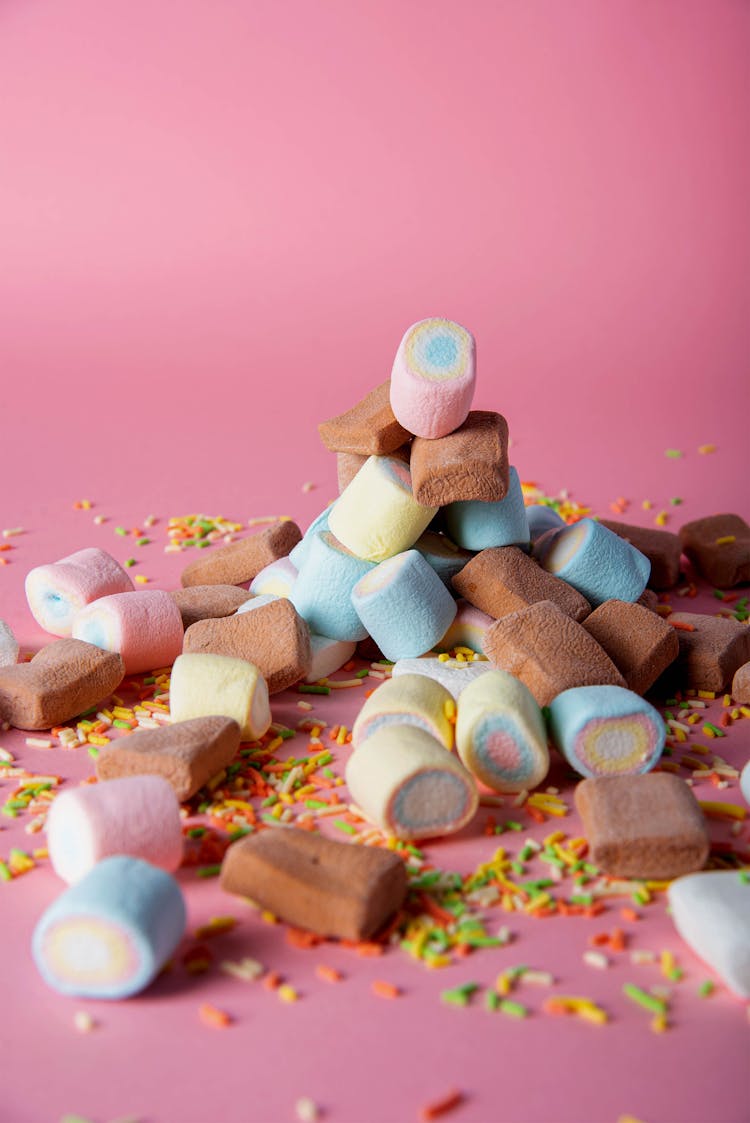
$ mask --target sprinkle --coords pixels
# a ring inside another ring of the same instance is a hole
[[[2,530],[2,536],[6,539],[24,534],[25,532],[24,527],[18,527],[14,528],[10,528]]]
[[[604,969],[608,968],[610,964],[608,958],[602,953],[591,950],[587,950],[583,955],[583,961],[589,966],[598,969]]]
[[[664,456],[671,459],[677,459],[682,458],[684,454],[681,450],[671,448],[665,450]]]
[[[289,1004],[294,1003],[298,1000],[299,995],[295,988],[288,984],[282,984],[276,988],[279,999],[283,1002]]]
[[[706,816],[710,818],[744,820],[747,815],[746,809],[740,806],[726,802],[710,801],[699,801],[699,805]]]
[[[479,984],[471,982],[457,987],[448,989],[441,992],[440,997],[442,1002],[450,1005],[463,1006],[467,1006],[472,996],[479,988]]]
[[[697,450],[699,454],[704,455],[712,454],[716,451],[716,447],[714,444],[708,443],[699,446]]]
[[[507,999],[500,999],[498,1009],[503,1013],[511,1017],[518,1018],[524,1018],[528,1016],[528,1009],[520,1003]]]
[[[633,1002],[654,1014],[659,1015],[665,1015],[667,1011],[666,1003],[663,999],[656,997],[639,987],[630,983],[623,984],[623,993]]]
[[[318,964],[315,969],[317,977],[323,981],[334,984],[342,981],[344,977],[341,972],[334,968],[324,964]]]
[[[301,1123],[314,1123],[320,1118],[320,1110],[314,1101],[308,1097],[302,1097],[295,1102],[295,1112]]]
[[[439,1099],[430,1102],[422,1106],[419,1111],[419,1117],[420,1123],[426,1123],[438,1117],[451,1111],[462,1104],[465,1098],[464,1094],[459,1089],[453,1089]]]
[[[88,1012],[80,1010],[76,1012],[73,1019],[73,1023],[76,1030],[81,1033],[88,1033],[95,1029],[97,1024],[93,1017]]]
[[[209,1003],[203,1003],[199,1009],[199,1015],[202,1022],[209,1027],[222,1029],[226,1028],[232,1023],[232,1019],[230,1015]]]
[[[371,985],[371,990],[373,994],[381,998],[392,999],[399,997],[402,993],[401,989],[396,984],[381,980],[374,980]]]
[[[713,981],[707,979],[699,986],[698,993],[701,998],[707,998],[715,991],[715,985]]]

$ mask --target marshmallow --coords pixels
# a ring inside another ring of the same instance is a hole
[[[86,784],[60,793],[51,805],[46,822],[46,828],[50,861],[57,875],[70,884],[80,881],[100,860],[115,854],[122,854],[142,859],[171,872],[178,868],[182,860],[183,848],[179,802],[172,787],[161,775],[130,775],[104,783]]]
[[[487,630],[493,623],[493,618],[464,600],[456,601],[457,607],[455,618],[440,641],[435,646],[438,651],[450,651],[456,648],[465,647],[476,653],[484,653],[484,637]]]
[[[356,643],[352,641],[337,640],[326,636],[311,634],[311,649],[312,659],[309,670],[303,681],[307,683],[316,683],[338,670],[354,656],[356,651]]]
[[[263,597],[256,597],[233,616],[221,619],[200,621],[190,627],[184,635],[183,651],[187,653],[211,653],[244,660],[256,666],[266,681],[270,695],[280,692],[307,675],[311,661],[310,630],[289,599],[272,598],[267,603]]]
[[[567,615],[580,623],[591,611],[588,601],[567,583],[547,572],[518,547],[506,546],[486,549],[475,555],[452,581],[453,590],[494,619],[500,618],[544,600],[553,602]]]
[[[678,657],[679,645],[677,631],[658,615],[640,604],[615,600],[606,600],[583,621],[583,626],[601,646],[621,672],[629,689],[639,694],[645,694],[663,672]]]
[[[11,628],[6,622],[0,619],[0,668],[17,664],[20,647]]]
[[[206,551],[203,556],[190,563],[181,573],[181,583],[183,587],[212,584],[243,584],[252,580],[270,563],[288,555],[295,545],[301,541],[302,536],[298,526],[289,519],[282,519],[260,532],[223,547]]]
[[[298,573],[297,569],[289,556],[268,564],[250,583],[249,590],[253,595],[265,595],[269,594],[281,597],[289,597]]]
[[[456,729],[456,744],[459,757],[475,778],[492,790],[503,792],[519,792],[537,787],[547,775],[550,765],[546,731],[541,711],[532,694],[524,684],[507,672],[492,670],[467,686],[460,696]]]
[[[374,563],[366,561],[354,554],[328,531],[314,535],[290,598],[298,612],[306,620],[312,632],[336,639],[355,642],[366,637],[367,631],[352,603],[351,593],[358,581],[374,567]]]
[[[534,545],[534,554],[544,569],[565,581],[579,591],[594,607],[609,599],[617,599],[634,603],[642,595],[649,578],[650,564],[647,558],[628,542],[593,519],[585,518],[572,525],[543,535]]]
[[[553,743],[576,771],[587,777],[645,773],[656,765],[664,748],[666,727],[659,712],[641,697],[622,687],[611,685],[596,685],[571,688],[559,694],[549,705],[549,726]]]
[[[455,710],[452,696],[446,688],[433,678],[420,674],[402,674],[384,683],[371,694],[360,711],[352,730],[352,744],[357,747],[379,730],[392,725],[409,725],[422,729],[449,751],[453,745],[453,725],[450,719]]]
[[[367,460],[368,456],[351,453],[344,453],[338,452],[336,456],[337,464],[337,475],[338,493],[342,493]],[[404,444],[389,454],[394,457],[401,460],[408,465],[410,461],[410,444]]]
[[[558,529],[566,525],[564,520],[553,508],[540,504],[527,506],[526,513],[528,523],[530,542],[534,542],[543,534],[550,530]]]
[[[687,523],[680,528],[679,535],[683,551],[703,577],[715,587],[725,589],[740,584],[750,582],[750,528],[743,518],[735,514],[718,514]]]
[[[525,505],[519,477],[515,468],[510,466],[507,494],[498,502],[462,501],[449,504],[444,510],[445,521],[448,534],[459,546],[472,551],[479,551],[492,547],[529,544],[529,531]]]
[[[731,692],[732,696],[735,703],[744,704],[750,703],[750,662],[743,662],[737,669],[732,677]]]
[[[419,658],[398,660],[392,667],[392,679],[397,679],[405,675],[423,675],[435,681],[445,688],[456,702],[464,689],[477,678],[492,670],[491,664],[484,660],[468,662],[459,662],[455,659],[441,660],[435,656],[426,656]]]
[[[21,729],[32,730],[46,729],[65,722],[104,700],[121,682],[125,672],[121,656],[75,639],[60,639],[46,646],[27,663],[17,664],[0,669],[0,718]]]
[[[509,477],[508,454],[508,428],[506,420],[499,414],[487,411],[471,411],[462,426],[446,436],[436,439],[428,439],[418,436],[412,441],[410,462],[414,495],[418,502],[441,507],[453,502],[473,500],[491,502],[502,500],[507,491]]]
[[[475,386],[475,342],[470,332],[451,320],[432,318],[415,323],[407,330],[398,348],[391,375],[390,401],[396,418],[405,429],[417,436],[427,438],[440,438],[456,430],[468,417]]]
[[[406,869],[403,860],[391,851],[333,841],[316,833],[292,828],[262,831],[235,842],[226,852],[221,873],[221,887],[225,892],[248,898],[288,923],[324,936],[354,941],[366,940],[373,936],[402,905],[407,893]]]
[[[352,590],[351,601],[362,623],[387,658],[393,660],[421,655],[439,642],[456,615],[456,605],[451,595],[424,557],[415,550],[408,550],[381,563],[359,580]]]
[[[676,667],[681,683],[688,688],[720,692],[726,689],[741,666],[750,660],[750,627],[737,620],[687,612],[672,612],[667,622],[678,630],[679,651]]]
[[[318,431],[324,445],[332,452],[365,455],[388,455],[408,441],[411,434],[396,420],[390,402],[390,381],[386,381],[371,391],[351,409],[343,414],[318,425]]]
[[[170,686],[170,709],[173,722],[187,721],[193,718],[217,715],[229,717],[239,724],[243,741],[258,739],[268,730],[271,720],[267,685],[258,668],[244,659],[231,658],[223,655],[190,653],[180,655],[175,661],[172,671]]]
[[[300,542],[290,552],[289,559],[298,571],[302,569],[307,558],[311,544],[316,534],[329,530],[328,522],[330,514],[333,508],[333,504],[319,513],[305,532]]]
[[[237,610],[237,616],[247,612],[252,611],[272,603],[280,599],[277,595],[269,593],[248,596],[245,598]]]
[[[232,761],[240,745],[240,730],[236,721],[222,716],[208,716],[181,722],[174,722],[156,729],[140,729],[101,750],[96,762],[96,770],[99,780],[111,780],[127,776],[155,775],[167,779],[180,802],[187,800]]]
[[[397,458],[371,456],[337,500],[329,515],[328,523],[330,530],[345,547],[358,557],[375,562],[382,561],[411,547],[427,527],[438,508],[419,505],[412,495],[409,467]]]
[[[180,611],[184,630],[198,620],[220,618],[233,614],[247,599],[247,592],[242,588],[232,585],[205,585],[170,591],[170,595]]]
[[[750,760],[748,760],[741,772],[740,779],[740,789],[744,799],[750,805]]]
[[[109,595],[96,600],[79,611],[73,619],[72,633],[74,638],[87,642],[108,651],[119,652],[122,657],[126,674],[135,674],[171,665],[182,649],[184,631],[181,612],[169,593],[159,590],[140,590]]]
[[[478,793],[472,776],[445,747],[422,729],[407,725],[390,725],[372,734],[350,757],[346,767],[346,779],[351,797],[368,819],[382,830],[401,839],[417,839],[455,833],[473,817],[478,804]]]
[[[414,548],[420,553],[435,571],[446,586],[450,589],[452,579],[466,564],[472,557],[471,553],[458,547],[447,536],[428,529],[417,540],[414,544]]]
[[[175,950],[186,929],[186,910],[180,887],[168,873],[136,858],[118,855],[106,859],[93,868],[84,879],[68,889],[44,912],[33,933],[32,951],[35,962],[45,982],[60,993],[78,997],[112,999],[126,998],[143,990],[156,976]]]
[[[679,537],[671,532],[653,527],[649,528],[638,527],[612,520],[602,519],[601,524],[627,541],[649,559],[651,568],[648,585],[653,589],[662,590],[674,587],[680,579],[680,564],[682,549]]]
[[[743,999],[750,999],[750,885],[741,878],[737,870],[698,872],[678,879],[669,886],[667,893],[672,919],[679,934],[697,956],[714,971],[735,995]]]
[[[61,637],[71,637],[73,618],[85,605],[104,596],[133,590],[133,584],[126,572],[112,556],[97,548],[85,548],[61,559],[55,563],[36,567],[28,573],[25,583],[26,596],[32,615],[44,630]]]

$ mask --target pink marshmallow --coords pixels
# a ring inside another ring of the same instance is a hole
[[[97,599],[112,594],[133,591],[133,584],[126,572],[112,556],[99,548],[84,548],[56,562],[31,569],[26,578],[25,587],[27,600],[33,616],[44,630],[59,637],[70,637],[73,618],[84,606]]]
[[[109,651],[119,652],[125,665],[126,674],[140,673],[171,665],[182,651],[184,632],[180,610],[168,592],[157,590],[139,590],[103,597],[86,606],[74,618],[72,632],[73,638],[82,640]]]
[[[391,375],[390,404],[398,422],[414,435],[427,438],[443,437],[457,429],[467,418],[473,397],[475,384],[475,344],[473,336],[459,324],[445,319],[432,318],[418,322],[408,329],[399,346]]]

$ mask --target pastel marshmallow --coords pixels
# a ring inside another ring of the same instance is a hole
[[[750,761],[749,759],[743,768],[740,777],[740,789],[743,797],[748,804],[750,804]]]
[[[182,860],[183,846],[179,803],[173,788],[163,776],[137,775],[114,779],[105,783],[87,784],[61,792],[52,803],[46,819],[47,842],[51,864],[57,875],[70,884],[80,881],[99,861],[115,854],[123,854],[142,859],[171,872],[178,868]]]
[[[187,721],[194,718],[219,715],[231,718],[240,726],[242,741],[257,740],[267,731],[271,723],[268,688],[265,680],[257,667],[243,659],[232,658],[217,654],[188,653],[178,656],[172,669],[170,688],[170,709],[173,722]]]
[[[344,546],[358,557],[375,563],[411,548],[430,523],[438,508],[422,506],[413,499],[409,467],[397,458],[372,456],[366,462],[335,503],[328,518],[329,529]]]
[[[546,731],[540,707],[527,687],[510,673],[492,669],[468,685],[460,695],[456,728],[456,745],[459,757],[475,778],[487,787],[497,792],[518,792],[535,788],[546,778],[550,763]]]
[[[531,543],[535,542],[540,536],[550,530],[558,529],[566,525],[564,519],[551,507],[540,504],[533,504],[526,507],[526,512],[529,531],[529,536]]]
[[[126,998],[145,989],[172,955],[185,932],[187,916],[181,889],[171,875],[137,858],[119,855],[105,859],[90,870],[86,877],[60,895],[45,912],[34,930],[31,952],[45,983],[62,994],[84,998],[113,999]]]
[[[676,534],[654,527],[639,527],[608,519],[601,519],[601,524],[627,541],[649,559],[650,564],[649,587],[658,590],[672,589],[682,577],[680,568],[682,551],[680,539]]]
[[[595,607],[610,598],[631,602],[637,601],[647,586],[651,564],[643,554],[628,542],[593,519],[584,518],[574,524],[542,536],[534,545],[534,555],[544,569],[565,581],[576,589]]]
[[[435,645],[437,650],[443,652],[449,652],[458,648],[464,648],[481,655],[484,651],[484,640],[485,634],[493,622],[493,618],[463,599],[456,602],[457,610],[454,619],[439,643]]]
[[[271,563],[262,569],[250,584],[249,590],[254,596],[270,594],[280,597],[289,597],[297,577],[297,568],[288,556]]]
[[[134,587],[130,577],[112,556],[99,548],[85,548],[61,559],[55,563],[32,568],[25,579],[25,591],[30,610],[38,624],[45,630],[56,636],[71,637],[74,618],[87,604],[104,596],[132,591]]]
[[[125,671],[121,656],[76,639],[66,638],[50,643],[34,656],[31,661],[0,668],[0,718],[21,729],[32,730],[48,729],[67,721],[106,699],[123,679]]]
[[[317,515],[305,532],[300,542],[296,544],[289,554],[289,559],[298,572],[303,568],[308,555],[311,544],[316,534],[329,530],[328,520],[333,506],[332,504]]]
[[[484,502],[476,500],[454,502],[446,506],[443,512],[447,533],[459,546],[471,551],[479,551],[492,547],[515,545],[527,545],[529,541],[529,528],[520,480],[516,469],[510,466],[507,492],[502,500],[495,502]]]
[[[596,685],[572,688],[559,694],[549,705],[549,728],[553,742],[574,770],[585,777],[631,775],[647,772],[657,764],[664,748],[666,728],[664,721],[656,709],[634,692],[615,685]]]
[[[312,659],[309,670],[303,681],[307,683],[315,683],[335,672],[352,659],[356,652],[356,643],[352,641],[337,640],[326,636],[311,634],[311,649]]]
[[[427,439],[416,435],[412,443],[410,461],[414,494],[418,502],[441,507],[453,502],[472,500],[490,502],[502,500],[507,492],[509,477],[508,452],[508,424],[500,414],[488,411],[471,411],[465,421],[458,429],[438,439]]]
[[[452,696],[446,688],[433,678],[420,674],[402,674],[385,682],[372,693],[359,712],[352,729],[352,742],[356,749],[378,731],[392,725],[408,725],[421,729],[449,751],[453,745],[454,732],[451,719],[456,710]]]
[[[17,664],[20,648],[11,628],[4,620],[0,619],[0,668]]]
[[[390,401],[395,417],[406,430],[416,436],[427,438],[444,437],[462,425],[468,416],[475,388],[475,340],[469,331],[452,321],[436,317],[417,322],[407,330],[398,348],[391,375]]]
[[[336,457],[338,494],[342,493],[362,467],[367,460],[369,456],[352,453],[337,452]],[[392,451],[389,455],[401,460],[408,465],[410,461],[410,445],[407,443]]]
[[[184,631],[181,612],[169,593],[161,590],[140,590],[114,594],[98,599],[80,610],[73,619],[72,637],[121,655],[127,674],[137,674],[171,665],[182,649]]]
[[[455,659],[441,660],[435,656],[424,656],[420,658],[398,660],[392,667],[392,680],[397,679],[404,675],[422,675],[435,681],[445,688],[456,702],[464,689],[478,678],[492,670],[491,664],[485,660],[466,662],[459,662]]]
[[[367,631],[352,603],[351,594],[357,582],[373,568],[374,564],[355,555],[328,530],[314,535],[290,597],[292,603],[313,632],[336,639],[355,642],[366,637]]]
[[[397,421],[390,403],[390,381],[386,381],[371,391],[350,410],[318,425],[318,432],[324,444],[331,452],[370,455],[386,455],[392,453],[409,439],[410,433]]]
[[[219,618],[234,614],[247,599],[247,591],[235,585],[207,585],[205,586],[196,586],[170,591],[170,595],[180,611],[184,630],[198,620]]]
[[[350,757],[346,767],[346,780],[351,798],[369,820],[386,833],[405,840],[432,837],[455,833],[472,819],[478,804],[478,792],[473,778],[457,759],[423,729],[408,725],[389,725],[370,736]]]
[[[697,872],[678,879],[669,886],[667,893],[672,920],[680,936],[691,949],[722,981],[738,997],[746,1000],[750,998],[750,886],[735,870]]]
[[[181,573],[181,583],[183,587],[212,584],[243,584],[252,580],[267,566],[278,559],[289,555],[294,546],[300,542],[302,537],[299,527],[290,519],[283,519],[262,530],[229,545],[204,551],[202,556],[189,564]]]
[[[457,612],[455,601],[430,565],[418,551],[410,550],[388,559],[363,576],[352,589],[351,601],[363,625],[386,657],[394,661],[401,658],[418,656],[428,651],[441,640]]]
[[[471,553],[459,547],[445,535],[432,530],[426,530],[417,540],[414,544],[414,548],[420,553],[435,571],[446,586],[450,589],[452,579],[466,564],[472,557]]]

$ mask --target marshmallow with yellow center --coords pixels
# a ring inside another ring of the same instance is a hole
[[[328,518],[328,528],[344,546],[358,557],[373,562],[380,562],[410,548],[425,530],[439,508],[419,505],[413,497],[409,466],[398,458],[371,456],[345,489],[331,509]]]
[[[461,760],[475,778],[492,790],[500,792],[516,792],[533,789],[545,779],[550,764],[545,725],[540,707],[527,687],[510,673],[493,669],[469,684],[459,696],[456,730],[456,746]]]
[[[439,742],[446,749],[450,750],[453,745],[453,717],[455,713],[455,704],[451,693],[433,678],[420,674],[405,674],[388,680],[375,690],[362,707],[352,729],[352,742],[356,749],[377,731],[392,725],[408,725],[421,729]]]
[[[390,403],[397,421],[410,433],[423,438],[438,438],[448,435],[461,426],[468,416],[475,389],[476,375],[475,342],[470,332],[458,323],[442,318],[428,318],[412,325],[401,340],[392,369],[390,389]]]
[[[574,524],[542,535],[534,544],[534,555],[545,570],[565,581],[578,591],[595,607],[610,599],[632,602],[637,601],[647,586],[651,567],[648,558],[626,540],[593,519],[584,518]]]
[[[170,708],[173,721],[177,722],[213,715],[230,717],[239,724],[243,741],[259,739],[271,725],[268,685],[257,667],[246,660],[212,653],[183,653],[175,661],[172,670],[170,689]]]
[[[549,727],[553,742],[574,770],[586,777],[637,774],[647,772],[657,764],[664,748],[666,727],[663,719],[656,709],[634,692],[615,685],[594,685],[569,688],[556,696],[549,705]]]

